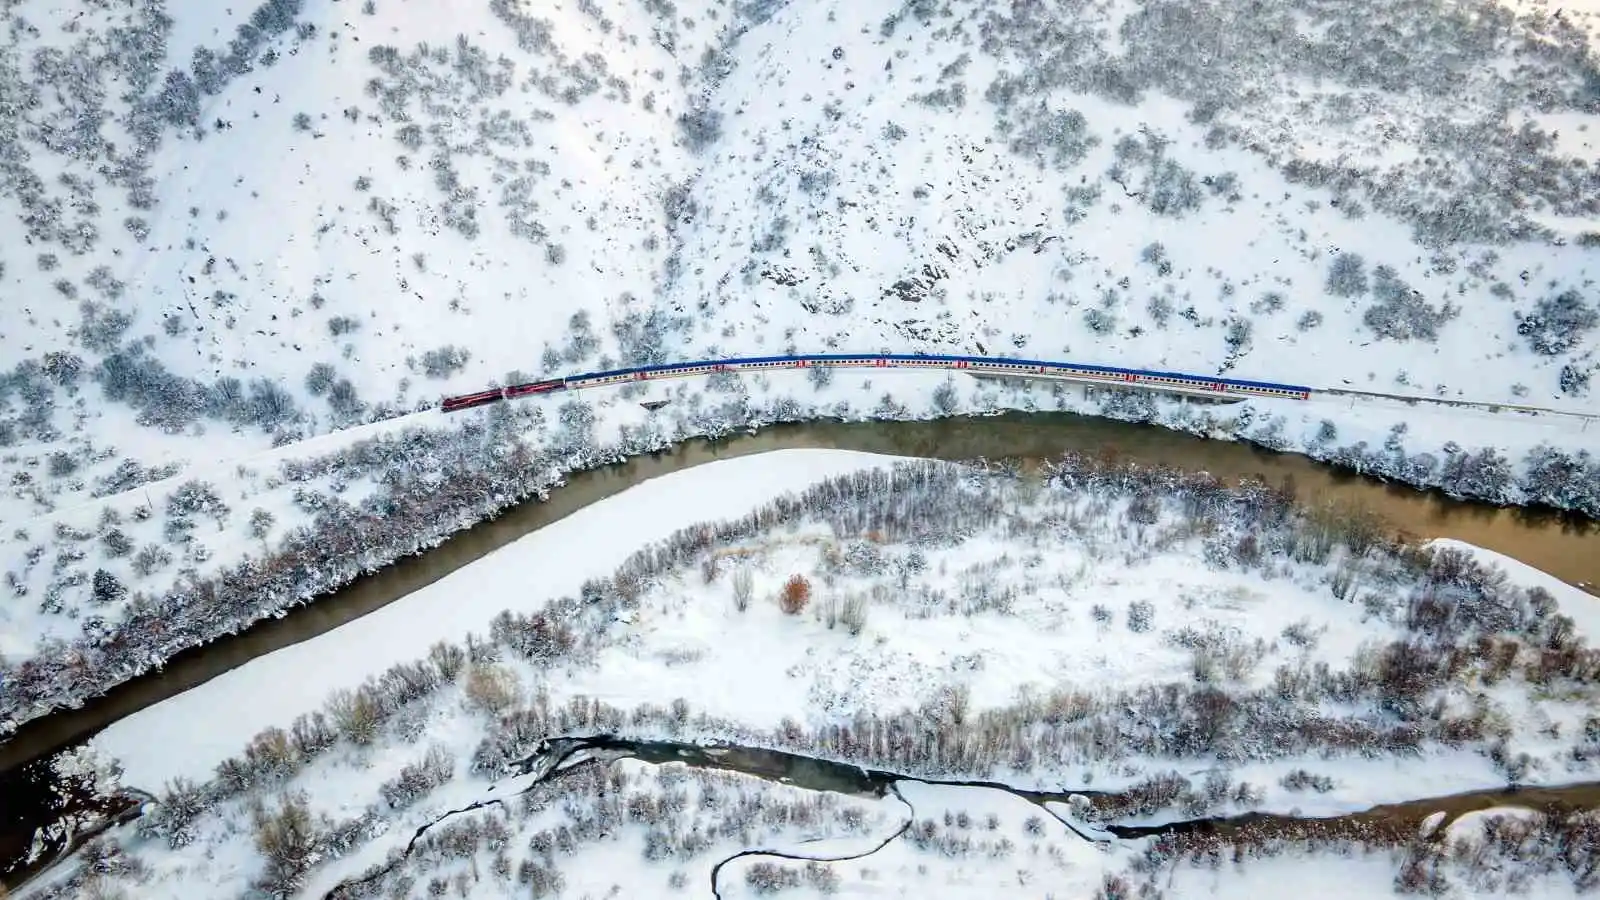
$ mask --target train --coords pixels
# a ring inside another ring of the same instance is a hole
[[[1157,390],[1214,397],[1223,396],[1308,400],[1314,390],[1310,387],[1217,377],[1066,362],[990,357],[898,354],[826,354],[735,358],[642,366],[589,373],[512,385],[442,399],[441,410],[448,413],[529,396],[636,382],[709,375],[724,371],[756,371],[818,367],[915,368],[938,368],[982,375],[1055,378],[1114,386],[1141,386]]]

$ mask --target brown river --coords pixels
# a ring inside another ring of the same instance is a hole
[[[429,553],[405,559],[312,604],[175,657],[162,670],[127,682],[85,705],[25,724],[0,749],[0,795],[16,801],[43,788],[44,758],[85,739],[111,723],[280,648],[310,639],[419,589],[521,537],[642,481],[716,460],[793,448],[828,448],[951,460],[990,458],[1051,459],[1067,451],[1109,453],[1141,463],[1209,473],[1228,480],[1257,476],[1277,485],[1290,480],[1301,500],[1331,499],[1364,506],[1384,518],[1391,528],[1422,538],[1451,537],[1506,554],[1592,592],[1600,580],[1600,530],[1593,521],[1577,517],[1469,503],[1333,469],[1300,455],[1275,453],[1243,444],[1201,439],[1165,429],[1062,414],[1009,414],[922,422],[816,423],[780,426],[716,442],[695,439],[658,454],[571,476],[546,502],[529,502],[457,535]],[[9,802],[4,819],[37,818]],[[0,832],[12,831],[21,821],[0,821]]]
[[[25,725],[0,750],[0,772],[80,739],[129,714],[209,680],[266,653],[320,635],[425,586],[527,534],[648,479],[718,460],[792,448],[828,448],[951,460],[986,458],[1051,459],[1066,451],[1110,452],[1143,464],[1206,472],[1226,479],[1259,476],[1276,485],[1290,478],[1301,500],[1333,499],[1360,504],[1382,516],[1393,528],[1422,538],[1451,537],[1511,556],[1576,585],[1600,585],[1600,526],[1588,519],[1451,500],[1439,492],[1425,492],[1334,469],[1297,454],[1282,454],[1239,443],[1200,439],[1165,429],[1062,414],[1010,414],[919,422],[818,423],[779,426],[717,442],[694,439],[658,454],[574,475],[545,502],[529,502],[456,535],[426,554],[407,558],[314,603],[173,658],[162,671],[132,680],[76,710],[63,711]]]

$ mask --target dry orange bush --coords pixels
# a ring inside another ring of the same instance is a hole
[[[805,609],[811,597],[811,584],[803,575],[795,574],[788,579],[779,598],[779,604],[784,613],[791,615],[797,615]]]
[[[481,663],[472,665],[468,671],[465,693],[468,705],[496,716],[516,702],[520,693],[520,685],[515,672],[498,665]]]

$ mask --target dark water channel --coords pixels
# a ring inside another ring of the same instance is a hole
[[[1046,461],[1068,451],[1113,455],[1147,465],[1206,472],[1230,480],[1258,476],[1274,484],[1291,482],[1302,501],[1331,499],[1367,507],[1385,519],[1394,530],[1424,538],[1451,537],[1506,554],[1591,591],[1600,583],[1600,534],[1594,522],[1580,517],[1451,500],[1438,492],[1420,491],[1339,470],[1295,454],[1280,454],[1245,444],[1202,439],[1161,428],[1055,413],[1015,413],[989,417],[962,417],[926,422],[815,423],[778,426],[720,441],[690,440],[662,452],[571,476],[546,502],[527,502],[457,535],[423,555],[405,558],[316,602],[174,657],[160,670],[119,685],[82,706],[24,724],[0,750],[0,849],[31,843],[39,812],[73,806],[52,784],[45,758],[83,741],[111,723],[225,673],[263,655],[322,634],[422,588],[529,533],[646,480],[713,461],[793,448],[838,449],[949,460],[1015,458]],[[0,878],[6,877],[16,856],[0,855]]]
[[[856,859],[868,856],[900,837],[914,821],[931,813],[917,809],[898,792],[897,785],[906,782],[1001,791],[1028,802],[1083,839],[1094,841],[1205,833],[1226,837],[1248,833],[1259,838],[1285,837],[1388,836],[1401,844],[1414,837],[1427,817],[1441,812],[1445,815],[1433,835],[1443,835],[1451,821],[1469,812],[1505,806],[1560,812],[1600,807],[1600,782],[1553,787],[1486,790],[1379,806],[1349,814],[1320,817],[1257,813],[1228,817],[1209,817],[1149,825],[1090,824],[1074,820],[1063,810],[1051,809],[1051,803],[1071,808],[1073,796],[1087,800],[1090,808],[1111,795],[1103,791],[1022,789],[992,781],[927,779],[771,749],[722,744],[708,745],[598,735],[548,738],[535,753],[512,766],[517,776],[537,775],[517,791],[492,797],[446,814],[416,830],[407,847],[407,855],[427,831],[457,815],[510,800],[583,765],[627,757],[657,765],[677,763],[694,768],[729,771],[810,790],[877,798],[893,795],[907,806],[908,821],[873,848],[844,858],[792,855],[764,849],[746,849],[715,863],[710,870],[711,893],[719,898],[718,875],[726,864],[748,855],[790,859]],[[351,887],[378,877],[371,875],[334,887],[323,900],[340,900],[352,895]]]

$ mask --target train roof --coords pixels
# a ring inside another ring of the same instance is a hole
[[[930,361],[1079,368],[1104,373],[1168,378],[1243,387],[1308,393],[1314,389],[1306,386],[1155,370],[1148,370],[1065,361],[1039,360],[1020,358],[964,356],[928,354],[855,354],[812,354],[784,356],[741,357],[644,365],[567,376],[565,380],[579,380],[625,376],[642,372],[669,371],[729,364],[757,364],[807,361],[830,362],[858,359],[880,359],[896,361]]]

